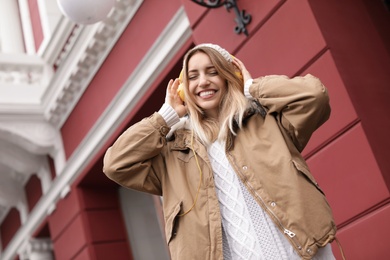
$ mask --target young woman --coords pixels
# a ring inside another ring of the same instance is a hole
[[[300,153],[315,130],[328,119],[330,113],[329,100],[326,89],[318,79],[310,75],[290,79],[285,76],[267,76],[253,79],[242,62],[216,44],[200,44],[189,51],[184,58],[181,82],[177,79],[168,83],[165,102],[160,110],[127,129],[107,151],[104,160],[104,172],[111,179],[125,187],[162,196],[166,237],[172,259],[334,259],[330,244],[335,239],[336,229],[331,210],[322,191],[313,177]],[[178,93],[179,84],[184,88]],[[184,94],[184,101],[179,97]]]

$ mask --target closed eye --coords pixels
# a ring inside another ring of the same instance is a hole
[[[195,76],[195,74],[193,75],[189,75],[188,79],[191,80],[193,80],[197,78],[198,77],[197,73]]]

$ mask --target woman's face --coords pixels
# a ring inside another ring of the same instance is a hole
[[[208,55],[202,52],[197,52],[189,59],[188,64],[188,73],[189,91],[194,97],[195,103],[203,110],[207,117],[216,118],[217,120],[219,112],[219,105],[222,98],[226,90],[226,85],[225,80],[220,77],[216,69],[212,63]]]

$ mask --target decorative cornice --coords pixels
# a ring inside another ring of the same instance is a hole
[[[4,54],[4,53],[0,55],[0,85],[27,85],[31,87],[41,85],[43,80],[44,70],[45,65],[43,61],[37,57],[33,56],[29,56],[22,54]]]
[[[144,0],[121,0],[117,1],[113,9],[105,20],[95,25],[87,26],[81,26],[77,25],[71,33],[69,38],[62,51],[54,63],[59,68],[51,83],[51,89],[49,89],[44,99],[48,100],[48,104],[44,104],[45,110],[45,116],[47,120],[57,127],[61,127],[96,73],[114,45],[127,26],[141,4]]]
[[[16,53],[10,54],[2,53],[0,56],[0,84],[1,88],[0,97],[0,102],[3,107],[7,105],[16,104],[20,105],[29,104],[39,105],[41,96],[53,75],[54,72],[52,67],[46,63],[43,59],[38,56],[24,54],[22,53]]]

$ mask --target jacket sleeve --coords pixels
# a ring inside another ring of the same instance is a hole
[[[319,79],[309,74],[302,77],[289,78],[285,76],[272,75],[254,79],[252,84],[249,89],[251,95],[260,102],[260,104],[266,108],[268,114],[274,114],[281,124],[287,131],[298,150],[302,151],[308,142],[313,132],[325,122],[329,118],[331,109],[329,103],[329,98],[327,90]]]
[[[162,154],[162,150],[166,145],[166,136],[170,129],[166,124],[163,118],[157,112],[151,116],[146,118],[127,129],[114,143],[106,152],[103,161],[103,171],[110,179],[123,186],[129,188],[158,195],[161,195],[161,176],[165,173],[166,169]]]

